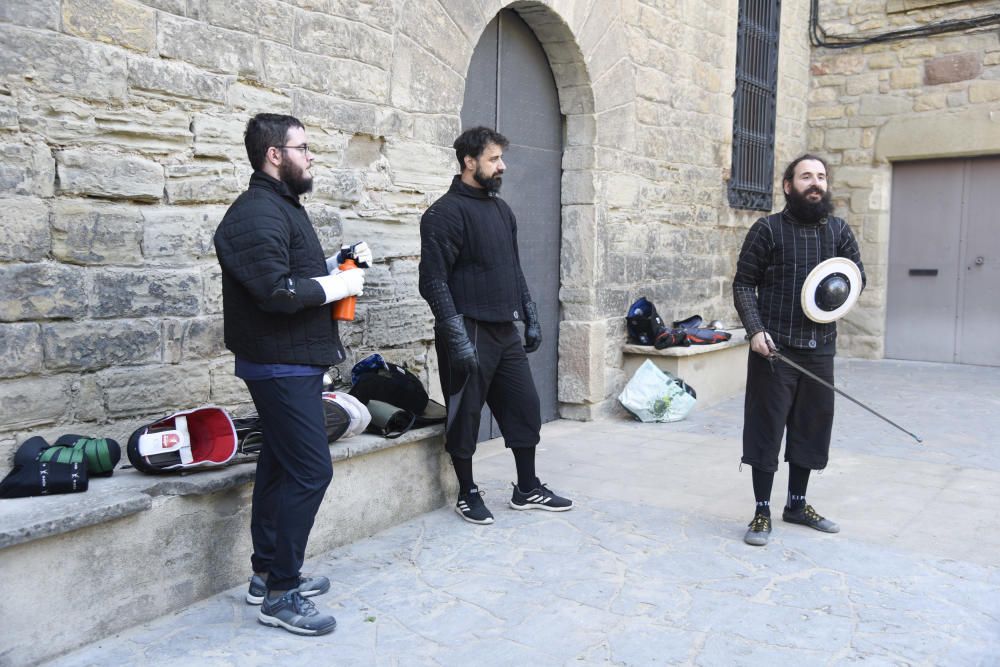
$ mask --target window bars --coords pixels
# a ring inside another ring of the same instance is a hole
[[[780,0],[740,0],[734,104],[732,167],[728,188],[729,203],[734,208],[770,211],[772,207],[779,33],[780,29]]]

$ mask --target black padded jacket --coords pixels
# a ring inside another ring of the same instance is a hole
[[[429,304],[437,321],[443,321],[457,314],[486,322],[507,322],[523,320],[523,307],[531,298],[520,264],[517,243],[517,227],[514,213],[504,201],[486,190],[468,186],[456,175],[448,192],[431,205],[420,220],[421,256],[419,266],[419,292]]]
[[[330,307],[324,305],[325,293],[317,281],[308,279],[327,275],[324,252],[311,222],[299,199],[280,181],[256,170],[250,179],[249,187],[229,208],[215,234],[214,241],[222,273],[222,283],[225,345],[237,356],[257,363],[329,366],[343,361],[345,356],[336,321],[332,319]]]

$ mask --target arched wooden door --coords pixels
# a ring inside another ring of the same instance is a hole
[[[501,194],[517,215],[520,258],[529,288],[538,308],[543,330],[543,346],[529,357],[533,375],[540,397],[543,422],[558,418],[557,387],[561,218],[561,173],[563,122],[554,79],[544,50],[527,24],[513,11],[503,10],[488,24],[474,52],[469,69],[462,112],[463,129],[479,125],[494,127],[512,142],[504,156],[507,169]],[[500,436],[488,408],[484,408],[479,440]]]

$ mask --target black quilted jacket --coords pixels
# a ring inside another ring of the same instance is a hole
[[[329,306],[323,304],[325,297],[320,283],[307,279],[327,275],[324,251],[308,216],[298,199],[281,182],[261,172],[254,172],[247,190],[232,204],[215,233],[214,241],[222,273],[225,346],[238,356],[254,362],[329,366],[343,361],[345,354]]]
[[[419,267],[419,290],[430,306],[438,322],[460,313],[473,319],[491,322],[508,322],[523,319],[522,305],[532,300],[519,262],[516,219],[507,203],[483,189],[468,187],[455,175],[451,188],[424,213],[421,220],[421,257]]]

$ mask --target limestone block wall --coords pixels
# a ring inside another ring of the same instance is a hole
[[[995,28],[974,33],[954,33],[840,50],[817,48],[812,52],[808,103],[810,149],[830,159],[838,213],[848,219],[860,241],[870,284],[857,307],[840,326],[842,351],[853,355],[880,358],[884,351],[887,264],[889,239],[892,161],[993,154],[1000,152],[1000,32]],[[844,0],[823,0],[819,21],[831,36],[858,36],[926,24],[938,20],[977,17],[997,12],[997,2],[989,0],[957,2],[922,0],[883,0],[861,3]]]
[[[222,345],[220,283],[211,237],[229,202],[243,189],[250,173],[241,142],[245,121],[257,111],[293,113],[303,121],[317,156],[316,187],[305,205],[331,253],[344,240],[367,239],[377,254],[355,322],[341,328],[351,362],[375,349],[414,368],[436,388],[431,314],[417,293],[418,216],[450,183],[468,62],[484,27],[501,8],[513,8],[531,26],[548,55],[565,117],[563,176],[559,398],[566,417],[588,418],[608,407],[624,382],[621,353],[624,309],[640,293],[653,298],[666,318],[697,312],[736,323],[728,287],[744,231],[758,214],[729,209],[725,190],[730,160],[738,1],[558,0],[37,0],[0,3],[0,278],[0,470],[19,441],[30,434],[88,433],[123,438],[139,423],[169,411],[210,402],[231,406],[249,400]],[[805,7],[786,2],[783,8],[776,168],[805,148],[809,56]]]

